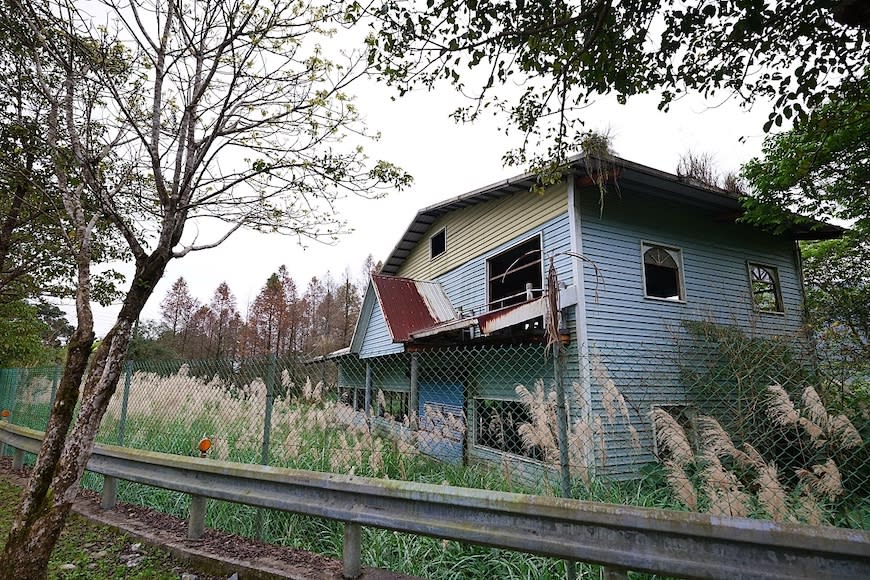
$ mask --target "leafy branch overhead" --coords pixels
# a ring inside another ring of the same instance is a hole
[[[410,177],[391,163],[369,159],[360,145],[369,135],[347,90],[369,68],[361,52],[326,54],[319,46],[346,14],[336,3],[242,3],[226,0],[203,2],[106,1],[84,4],[70,0],[9,1],[0,4],[4,19],[16,13],[21,25],[8,30],[16,38],[31,82],[45,104],[35,125],[45,133],[46,179],[57,192],[58,210],[76,277],[77,322],[42,450],[0,558],[0,579],[12,578],[23,569],[41,575],[80,482],[101,420],[120,376],[122,360],[130,345],[132,327],[170,260],[194,251],[216,247],[242,226],[311,238],[330,238],[344,228],[336,206],[345,195],[377,196],[410,183]],[[91,357],[93,318],[90,305],[96,281],[90,267],[96,255],[95,234],[102,227],[113,229],[136,266],[115,324]],[[201,228],[211,239],[185,238],[188,225],[217,220],[221,230]]]
[[[523,146],[505,155],[508,162],[525,163],[527,145],[547,145],[546,157],[563,158],[566,151],[577,151],[582,108],[600,96],[615,95],[621,104],[634,95],[657,92],[662,110],[690,91],[708,98],[734,98],[747,107],[760,100],[775,103],[765,130],[794,118],[800,120],[837,93],[840,83],[861,78],[870,55],[867,45],[870,17],[860,2],[823,0],[800,2],[762,2],[755,0],[685,3],[598,0],[582,2],[507,2],[496,0],[449,2],[387,0],[368,12],[375,18],[370,38],[370,61],[377,66],[383,78],[404,93],[419,85],[430,89],[446,81],[471,100],[454,112],[457,119],[468,122],[489,111],[506,116],[509,125],[525,135]]]

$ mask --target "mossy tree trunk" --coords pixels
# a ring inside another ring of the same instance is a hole
[[[168,254],[150,262],[134,279],[116,323],[94,354],[84,384],[78,416],[71,430],[67,433],[93,338],[93,332],[71,350],[37,463],[24,494],[0,559],[0,580],[25,580],[45,578],[51,553],[75,499],[103,417],[122,374],[134,323],[163,273],[168,259]]]

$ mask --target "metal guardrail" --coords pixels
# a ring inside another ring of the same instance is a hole
[[[360,525],[364,525],[578,561],[597,563],[613,568],[698,578],[870,578],[870,532],[640,508],[547,497],[321,473],[233,463],[97,445],[87,468],[109,478],[103,494],[114,494],[116,478],[192,494],[189,536],[201,535],[207,497],[345,522],[344,575],[354,578],[360,571]],[[37,453],[43,433],[5,423],[0,426],[0,440],[16,450],[16,462],[19,466],[24,452]],[[104,497],[103,507],[114,505],[114,497]]]

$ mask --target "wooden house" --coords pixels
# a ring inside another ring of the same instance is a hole
[[[607,430],[604,453],[585,450],[600,474],[625,478],[652,459],[654,434],[647,414],[653,406],[688,407],[677,343],[687,320],[733,325],[759,336],[796,336],[803,326],[802,288],[798,240],[838,236],[840,229],[823,224],[790,227],[778,235],[740,222],[741,204],[735,195],[619,158],[609,160],[605,196],[593,182],[584,157],[571,158],[566,178],[541,194],[531,191],[535,177],[527,174],[487,186],[420,210],[369,285],[350,347],[334,354],[340,362],[340,382],[358,407],[374,414],[411,415],[411,428],[433,410],[465,418],[468,427],[436,453],[453,460],[542,462],[541,452],[494,435],[486,423],[490,417],[524,417],[516,388],[520,383],[530,390],[542,378],[547,389],[554,379],[553,362],[541,356],[545,341],[543,320],[551,303],[546,289],[550,263],[556,270],[561,331],[566,351],[562,378],[570,392],[570,421],[592,425],[615,422],[608,404],[607,382],[619,389],[630,411]],[[506,432],[513,439],[519,437],[515,425]]]

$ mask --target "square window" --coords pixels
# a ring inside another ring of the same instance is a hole
[[[430,258],[434,258],[446,252],[446,228],[443,228],[430,238]]]
[[[748,264],[751,291],[754,307],[756,310],[768,312],[782,312],[784,311],[778,274],[776,268],[753,263]]]
[[[679,249],[643,242],[642,248],[644,297],[680,302],[685,300],[685,294],[682,267],[681,251]]]
[[[540,447],[524,445],[520,430],[523,425],[533,423],[529,408],[520,401],[477,398],[475,402],[475,444],[506,453],[540,461],[544,460],[544,454]]]
[[[541,241],[541,237],[537,235],[487,260],[489,309],[493,310],[539,298],[542,294],[543,279]]]

